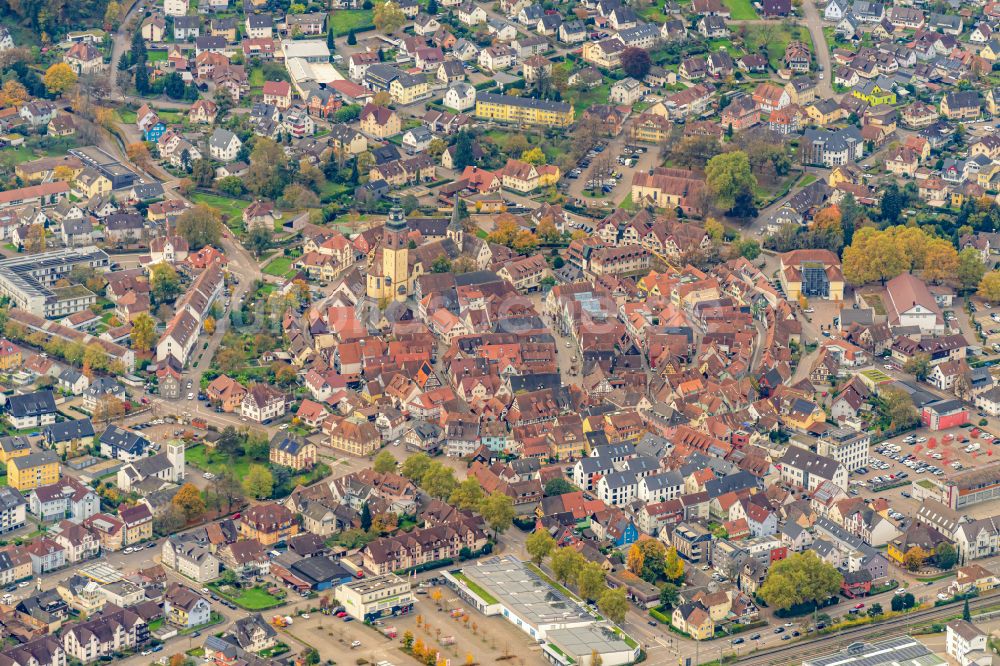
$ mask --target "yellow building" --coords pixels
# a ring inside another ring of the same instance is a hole
[[[72,185],[73,192],[83,199],[88,199],[105,193],[110,194],[113,188],[111,182],[107,177],[93,169],[89,168],[85,168],[76,178]]]
[[[297,470],[309,469],[315,465],[317,458],[317,449],[314,444],[296,436],[279,434],[270,443],[269,461],[274,464],[285,466]]]
[[[894,105],[896,102],[896,94],[892,91],[882,89],[877,83],[871,82],[867,82],[852,90],[852,96],[865,101],[871,106],[886,105]]]
[[[671,625],[675,628],[690,635],[695,640],[708,640],[714,638],[715,624],[709,612],[700,602],[681,604],[674,609],[671,619]]]
[[[833,252],[823,249],[805,249],[779,254],[780,261],[779,278],[789,301],[796,301],[801,295],[837,301],[843,300],[844,288],[844,279],[840,261]]]
[[[268,503],[254,506],[243,512],[239,529],[241,536],[247,539],[255,539],[264,546],[269,546],[282,542],[299,533],[299,527],[292,512],[284,506],[274,503]]]
[[[413,289],[413,277],[409,272],[408,227],[402,209],[393,207],[385,224],[381,247],[376,253],[367,275],[367,295],[373,299],[395,299],[403,302]]]
[[[422,99],[430,94],[430,88],[428,83],[426,77],[416,76],[405,74],[394,79],[390,84],[389,91],[392,98],[397,104],[403,105],[407,105]]]
[[[811,122],[819,126],[824,127],[831,124],[848,117],[847,111],[842,107],[831,100],[821,100],[812,103],[805,107],[805,111]]]
[[[566,103],[485,93],[480,93],[476,100],[475,114],[477,118],[487,119],[504,122],[555,127],[566,127],[574,121],[573,107]]]
[[[336,425],[332,430],[330,436],[330,445],[333,449],[357,456],[368,456],[377,451],[381,443],[381,437],[374,425],[369,422],[358,423],[345,419]]]
[[[13,370],[19,368],[22,364],[22,357],[20,349],[7,340],[4,339],[0,341],[0,370],[5,371]]]
[[[22,456],[16,456],[7,461],[7,481],[9,486],[24,492],[43,486],[55,483],[60,479],[60,467],[58,455],[51,451],[45,451]]]
[[[0,438],[0,461],[4,464],[8,463],[12,458],[28,456],[31,452],[31,446],[26,436],[13,436]]]
[[[119,510],[119,517],[124,526],[123,535],[123,544],[127,546],[144,541],[153,537],[153,516],[149,508],[144,504],[138,504]]]

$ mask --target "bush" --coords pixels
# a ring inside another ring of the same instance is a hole
[[[649,611],[650,616],[662,623],[670,625],[671,621],[670,618],[663,612],[660,610],[664,607],[660,607],[654,608]]]

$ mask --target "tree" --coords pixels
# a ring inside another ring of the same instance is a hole
[[[183,529],[186,523],[184,512],[178,507],[171,503],[164,510],[154,517],[153,526],[154,532],[161,535],[168,535]]]
[[[392,0],[386,0],[386,1],[375,4],[373,16],[373,23],[378,31],[385,34],[391,34],[403,26],[406,20],[405,15],[399,5]]]
[[[644,49],[636,47],[629,47],[622,51],[620,58],[623,70],[631,77],[640,80],[644,78],[648,73],[652,65],[652,61],[648,52]]]
[[[913,607],[916,602],[914,597],[911,593],[907,593],[900,595],[894,595],[891,602],[891,610],[895,612],[899,612]]]
[[[332,52],[335,48],[335,35],[332,27],[328,30],[326,40],[327,48]]]
[[[541,165],[546,163],[546,156],[540,147],[536,147],[521,153],[521,160],[533,165]]]
[[[150,91],[149,74],[144,60],[138,63],[137,62],[135,74],[135,87],[140,96],[147,95]]]
[[[464,170],[466,166],[475,165],[476,159],[473,145],[474,141],[472,134],[467,131],[462,131],[457,134],[454,145],[453,164],[455,169],[459,171]]]
[[[525,541],[525,547],[532,560],[536,565],[540,565],[545,558],[549,556],[556,547],[556,542],[549,532],[543,529],[536,529]]]
[[[494,539],[513,524],[513,519],[515,515],[515,511],[512,498],[503,492],[494,492],[482,500],[478,511],[490,528],[494,529]]]
[[[398,465],[397,461],[390,451],[382,451],[373,460],[373,470],[382,474],[395,472]]]
[[[757,179],[751,171],[749,160],[746,153],[742,151],[735,151],[718,155],[709,160],[706,166],[706,184],[710,194],[714,197],[716,206],[724,210],[730,210],[734,208],[737,196],[742,192],[747,191],[752,192],[757,183]]]
[[[594,647],[591,654],[589,666],[603,666],[603,659],[600,653]]]
[[[615,589],[608,589],[603,592],[598,600],[598,607],[603,615],[614,623],[619,624],[623,623],[628,609],[628,603],[624,587],[620,587]]]
[[[170,99],[181,99],[184,95],[184,84],[183,80],[178,72],[172,72],[164,78],[164,92]]]
[[[366,532],[370,530],[372,526],[372,513],[368,502],[365,502],[362,507],[360,518],[360,526],[362,530]]]
[[[977,293],[983,299],[991,303],[995,303],[1000,302],[1000,271],[992,271],[985,274],[979,283]]]
[[[913,546],[904,553],[903,562],[906,569],[910,571],[918,571],[923,565],[925,560],[925,556],[922,550],[918,546]]]
[[[353,29],[351,29],[348,34],[347,40],[347,44],[352,46],[357,44],[357,39],[355,33]]]
[[[910,260],[903,248],[891,235],[871,227],[864,227],[854,234],[852,244],[844,249],[842,266],[846,282],[856,285],[879,280],[883,283],[907,270]]]
[[[883,415],[890,420],[890,428],[894,430],[902,430],[912,427],[920,420],[911,396],[901,388],[889,388],[882,391],[881,399],[883,406]]]
[[[931,370],[931,359],[929,353],[917,353],[905,362],[903,369],[908,373],[913,374],[918,381],[924,381]]]
[[[443,500],[448,499],[458,483],[451,468],[445,466],[439,462],[433,461],[423,476],[420,485],[423,490],[431,496]]]
[[[557,477],[549,480],[544,487],[544,496],[551,496],[560,495],[576,491],[577,489],[568,481],[566,479]]]
[[[474,510],[478,508],[484,497],[484,493],[481,485],[477,479],[473,477],[469,477],[457,485],[449,497],[449,502],[461,510],[466,511]]]
[[[422,483],[423,477],[430,467],[432,463],[431,459],[426,453],[420,452],[406,459],[403,463],[401,469],[401,474],[419,487]]]
[[[793,606],[808,603],[818,603],[837,593],[844,578],[836,568],[822,560],[811,550],[801,553],[796,553],[772,566],[758,593],[770,607],[787,609]]]
[[[33,254],[45,251],[46,247],[46,234],[44,226],[40,224],[33,224],[29,226],[24,243],[24,251],[30,254]]]
[[[174,267],[166,262],[160,262],[150,267],[150,290],[155,299],[160,303],[167,302],[176,297],[180,290],[180,279]]]
[[[678,554],[676,548],[672,547],[667,549],[664,562],[663,573],[664,577],[671,581],[678,582],[684,578],[684,563]]]
[[[871,617],[877,617],[883,614],[883,610],[881,604],[876,602],[871,605],[866,613]]]
[[[199,518],[203,515],[207,507],[200,491],[192,483],[188,482],[183,485],[177,492],[171,502],[182,510],[187,523]]]
[[[129,143],[126,147],[126,155],[130,161],[144,169],[148,168],[151,162],[149,150],[146,143],[142,141]]]
[[[959,254],[952,244],[948,241],[939,238],[932,240],[925,246],[923,258],[924,266],[922,275],[924,279],[933,283],[939,283],[944,280],[954,279],[957,275],[959,263]]]
[[[248,190],[258,195],[273,198],[278,198],[292,174],[292,167],[297,166],[297,162],[287,159],[281,146],[271,138],[263,137],[256,137],[250,156],[250,162],[245,182]]]
[[[665,583],[661,589],[659,602],[663,606],[667,606],[671,607],[677,604],[679,600],[679,587],[671,583]]]
[[[133,321],[133,328],[131,332],[131,339],[133,348],[141,352],[145,352],[150,350],[156,338],[155,327],[155,322],[151,316],[146,312],[142,312],[135,317]]]
[[[8,106],[19,107],[27,102],[30,97],[28,91],[22,83],[15,79],[6,80],[0,88],[0,106]]]
[[[219,244],[222,232],[221,216],[216,209],[204,204],[197,204],[186,210],[178,217],[176,229],[178,234],[186,239],[192,251],[206,246]]]
[[[970,247],[963,250],[959,253],[956,275],[960,285],[965,290],[971,290],[977,287],[985,274],[986,267],[978,250]]]
[[[383,90],[378,92],[372,97],[372,101],[371,103],[377,106],[387,107],[391,104],[392,100],[391,94],[387,91]]]
[[[958,560],[958,555],[955,548],[952,544],[945,542],[941,542],[935,549],[934,561],[937,567],[943,570],[948,570],[955,566]]]
[[[256,224],[249,230],[244,245],[258,258],[272,245],[274,230],[266,225]]]
[[[198,159],[193,161],[191,174],[194,181],[199,187],[206,188],[211,187],[215,179],[215,170],[210,161],[206,159]]]
[[[968,622],[971,622],[971,614],[969,602],[968,598],[966,598],[963,605],[962,619]]]
[[[272,473],[264,466],[255,464],[250,466],[246,476],[243,481],[243,487],[249,496],[259,499],[265,499],[270,497],[273,491],[273,483],[274,481]]]
[[[58,62],[50,66],[46,71],[44,75],[43,80],[46,90],[51,94],[57,96],[61,95],[73,88],[77,80],[76,74],[68,64],[62,62]]]
[[[585,560],[581,554],[571,548],[560,548],[553,553],[551,559],[550,566],[557,580],[565,584],[575,583],[577,574],[583,567]]]
[[[628,552],[626,562],[626,568],[635,575],[641,575],[645,559],[644,554],[637,544],[633,543]]]
[[[203,329],[206,334],[211,335],[215,332],[217,324],[215,318],[210,315],[208,317],[207,315],[203,324]],[[293,375],[294,377],[294,370]]]
[[[577,589],[580,596],[587,600],[593,600],[598,599],[604,589],[606,589],[606,574],[602,567],[597,562],[587,562],[579,571],[577,575]]]
[[[739,255],[751,261],[755,260],[760,256],[761,250],[759,242],[753,239],[747,239],[745,240],[738,240],[733,245],[735,252]]]

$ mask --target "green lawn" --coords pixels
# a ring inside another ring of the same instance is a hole
[[[242,228],[242,214],[244,210],[251,202],[218,195],[199,192],[193,192],[190,197],[192,201],[208,205],[218,209],[227,219],[226,221],[227,225],[234,229]]]
[[[293,260],[288,257],[280,256],[270,262],[262,269],[265,274],[271,275],[277,277],[286,277],[290,272],[295,272],[292,268]]]
[[[668,18],[663,12],[661,8],[653,5],[637,10],[637,14],[644,19],[650,22],[660,24],[667,22]]]
[[[134,124],[137,119],[137,113],[130,109],[118,109],[118,115],[122,122],[128,124]]]
[[[152,50],[147,52],[147,60],[150,62],[157,62],[166,61],[168,56],[168,52],[164,50]]]
[[[218,584],[211,584],[210,588],[220,595],[230,600],[237,605],[247,610],[256,611],[277,607],[283,604],[284,600],[269,594],[265,588],[261,587],[246,588],[238,590],[238,594],[234,594],[227,592],[223,592]]]
[[[750,0],[724,0],[724,4],[730,9],[731,15],[731,19],[736,20],[756,20],[758,16],[751,3]]]
[[[227,469],[231,469],[237,478],[241,479],[247,475],[251,462],[245,458],[233,461],[226,457],[207,450],[203,444],[187,448],[185,452],[186,461],[193,466],[204,471],[209,471],[219,475]]]
[[[569,95],[572,99],[570,100],[574,107],[576,116],[580,116],[584,110],[594,105],[601,104],[608,104],[611,85],[611,82],[605,81],[599,86],[588,90],[578,91],[572,91]]]
[[[745,42],[748,48],[755,49],[761,45],[766,45],[770,65],[776,69],[783,67],[782,60],[788,43],[794,39],[798,39],[812,49],[812,44],[808,29],[804,26],[783,24],[779,27],[769,26],[768,28],[758,25],[747,25]]]
[[[251,68],[248,79],[251,91],[262,95],[262,90],[264,82],[264,77],[262,68],[260,66]]]
[[[373,21],[373,10],[336,10],[330,13],[328,21],[328,26],[332,28],[337,36],[346,35],[351,29],[355,29],[372,25]]]
[[[452,575],[457,579],[462,582],[473,592],[488,604],[495,604],[499,601],[476,583],[471,580],[461,572],[453,572]]]

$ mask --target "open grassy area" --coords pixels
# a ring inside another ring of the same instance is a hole
[[[330,13],[328,21],[328,26],[332,28],[337,36],[346,35],[350,30],[372,25],[373,23],[373,10],[336,10]]]
[[[725,6],[729,8],[731,13],[731,19],[736,20],[753,20],[759,18],[752,5],[750,0],[724,0]]]
[[[749,49],[755,49],[762,45],[766,45],[770,65],[776,69],[783,68],[782,60],[788,44],[793,40],[800,40],[812,50],[812,44],[808,29],[804,26],[785,24],[778,26],[772,24],[766,25],[746,25],[746,33],[745,43]]]
[[[667,22],[668,18],[663,12],[661,7],[651,5],[637,10],[637,14],[644,19],[652,23],[661,24]]]
[[[128,124],[134,124],[137,119],[137,113],[130,109],[118,109],[118,115],[122,122]]]
[[[460,572],[453,572],[452,575],[457,579],[464,583],[467,587],[484,601],[489,604],[495,604],[499,601],[476,583]]]
[[[265,274],[271,275],[277,277],[285,277],[290,273],[296,272],[292,268],[293,261],[290,257],[279,256],[270,262],[262,269]]]
[[[191,465],[201,470],[220,474],[227,469],[231,470],[237,478],[241,479],[247,475],[251,462],[246,459],[232,460],[226,456],[220,455],[208,450],[202,443],[195,446],[187,448],[185,452],[186,461]]]
[[[192,201],[208,205],[218,209],[226,219],[226,224],[232,228],[242,228],[242,214],[246,207],[249,206],[250,202],[223,196],[201,192],[193,192],[190,197]]]
[[[168,56],[168,52],[164,50],[151,50],[147,52],[147,60],[150,62],[157,62],[166,61]]]
[[[588,90],[574,91],[567,93],[568,101],[573,105],[576,117],[579,117],[583,111],[591,106],[599,104],[608,104],[611,82],[605,81],[601,85]]]
[[[264,587],[257,587],[223,591],[222,586],[213,583],[209,587],[218,594],[247,610],[258,611],[276,607],[283,604],[284,600],[268,593]]]

